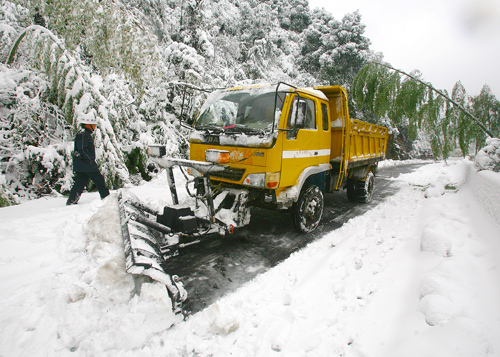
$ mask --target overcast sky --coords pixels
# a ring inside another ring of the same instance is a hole
[[[325,7],[338,21],[346,14],[359,10],[362,16],[362,21],[366,26],[365,35],[372,41],[371,50],[384,53],[384,60],[399,69],[409,72],[418,68],[423,74],[424,79],[440,89],[451,91],[455,83],[460,80],[469,95],[478,95],[484,84],[488,84],[499,101],[500,99],[500,0],[333,0],[309,0],[310,9]]]

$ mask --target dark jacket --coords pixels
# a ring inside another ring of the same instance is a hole
[[[73,172],[100,172],[98,167],[95,160],[95,149],[93,139],[91,135],[91,130],[85,128],[81,128],[75,137],[74,145],[73,160]]]

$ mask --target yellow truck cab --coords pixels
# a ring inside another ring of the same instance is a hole
[[[257,206],[280,210],[291,208],[296,228],[303,233],[316,229],[323,211],[323,194],[344,187],[350,200],[367,203],[372,197],[374,177],[378,161],[385,159],[388,133],[385,127],[350,119],[348,114],[347,95],[345,89],[339,86],[328,86],[309,88],[299,88],[282,83],[275,85],[254,85],[217,91],[211,94],[202,108],[194,124],[194,130],[190,137],[190,161],[214,162],[214,168],[223,165],[225,169],[205,172],[210,178],[213,187],[218,187],[218,191],[226,189],[243,189],[248,192],[246,206]]]

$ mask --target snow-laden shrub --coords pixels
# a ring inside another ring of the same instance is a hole
[[[10,192],[6,185],[6,180],[4,175],[0,174],[0,207],[4,207],[9,206],[15,203],[16,203],[15,199],[11,193]]]
[[[116,137],[115,130],[123,129],[123,126],[112,126],[122,119],[117,116],[119,112],[113,107],[113,103],[106,98],[103,93],[103,78],[98,75],[91,75],[91,71],[76,57],[77,53],[66,50],[62,44],[54,41],[54,35],[46,30],[42,31],[36,30],[29,39],[31,46],[30,56],[33,61],[33,66],[40,62],[40,69],[49,76],[50,86],[48,100],[57,102],[58,106],[65,109],[67,124],[71,126],[73,136],[79,128],[79,120],[86,118],[95,118],[98,123],[94,138],[97,160],[102,174],[106,179],[107,185],[111,188],[117,188],[128,182],[128,173],[120,147]]]
[[[71,172],[67,170],[71,162],[67,140],[69,136],[65,119],[58,107],[46,102],[48,89],[50,85],[45,75],[34,71],[10,69],[4,66],[0,66],[0,77],[3,81],[0,87],[0,102],[2,106],[0,112],[0,158],[2,162],[2,204],[13,201],[13,197],[32,198],[45,194],[69,189],[71,182]]]
[[[490,138],[486,140],[486,146],[480,150],[476,156],[475,161],[475,165],[477,169],[482,170],[489,170],[497,172],[500,172],[500,139],[496,138]]]
[[[29,23],[31,20],[28,16],[28,10],[22,6],[9,1],[0,0],[0,62],[4,63],[8,57],[11,49],[15,41],[21,26]]]
[[[176,42],[172,42],[164,49],[161,54],[164,61],[168,67],[168,71],[173,71],[175,76],[179,79],[186,82],[196,84],[196,85],[200,84],[204,73],[205,60],[203,56],[199,55],[196,50],[192,47],[183,43]]]
[[[71,188],[72,182],[71,157],[72,145],[65,143],[50,145],[46,147],[42,147],[28,146],[23,153],[25,160],[20,164],[26,168],[25,184],[31,193],[37,196],[49,194],[55,191],[60,192],[68,192]]]

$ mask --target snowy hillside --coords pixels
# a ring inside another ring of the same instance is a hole
[[[500,197],[500,175],[490,171],[476,172],[469,161],[458,161],[430,164],[396,179],[400,191],[364,214],[348,221],[340,228],[320,238],[279,265],[185,321],[171,313],[167,291],[159,284],[143,284],[141,296],[134,295],[133,278],[125,273],[115,194],[100,202],[96,193],[85,193],[77,206],[66,207],[64,198],[44,198],[0,209],[0,324],[0,356],[17,356],[77,355],[86,356],[368,356],[500,356],[500,269],[500,205],[495,198]],[[165,176],[161,175],[151,182],[131,189],[141,197],[148,197],[151,204],[167,203],[170,199],[165,189]]]

